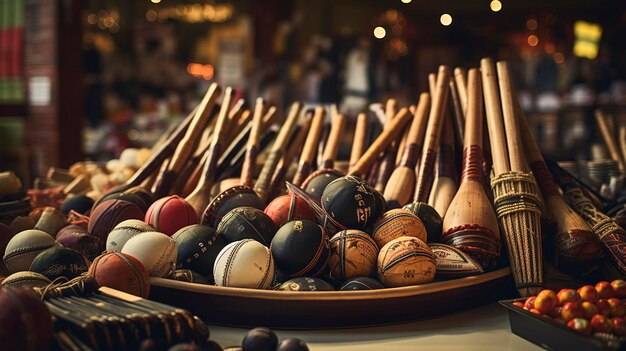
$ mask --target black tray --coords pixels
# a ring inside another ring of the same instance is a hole
[[[507,308],[509,317],[511,331],[515,334],[541,347],[551,350],[564,350],[568,351],[579,350],[626,350],[626,338],[622,337],[618,337],[606,334],[585,335],[563,325],[546,318],[539,316],[514,305],[513,302],[524,302],[526,299],[516,299],[512,300],[505,300],[498,302],[503,306]]]

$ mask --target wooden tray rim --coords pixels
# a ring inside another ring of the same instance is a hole
[[[203,294],[267,300],[347,300],[374,300],[423,295],[433,293],[476,285],[503,278],[511,274],[511,267],[504,267],[496,270],[478,275],[412,286],[360,291],[323,291],[311,292],[307,291],[301,292],[224,287],[191,283],[156,277],[150,277],[150,284],[164,288],[176,289]]]

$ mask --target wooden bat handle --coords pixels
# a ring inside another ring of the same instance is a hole
[[[426,202],[430,192],[434,178],[434,168],[437,151],[439,145],[443,123],[445,109],[449,91],[449,87],[450,71],[449,67],[442,65],[439,68],[435,90],[433,94],[433,102],[430,110],[422,155],[420,161],[419,171],[416,183],[414,198],[414,202]]]
[[[496,175],[508,172],[510,169],[506,138],[503,122],[494,64],[493,60],[489,58],[483,58],[481,61],[481,71],[483,86],[483,90],[489,137],[491,146],[491,152],[493,161],[494,171]]]
[[[256,165],[256,161],[259,151],[259,142],[262,131],[264,103],[262,98],[258,98],[256,102],[252,123],[252,127],[250,133],[247,145],[246,156],[243,163],[240,181],[242,185],[251,186],[253,185],[254,169]]]
[[[334,161],[335,161],[339,150],[339,146],[345,125],[346,119],[343,114],[337,114],[334,118],[332,122],[330,133],[328,139],[323,155],[323,163],[322,168],[328,169],[332,169],[334,166]]]
[[[178,173],[187,161],[192,152],[199,135],[203,132],[209,118],[212,107],[221,90],[217,83],[212,83],[202,100],[200,105],[185,135],[178,145],[169,165],[169,170]]]
[[[407,108],[401,108],[391,122],[382,132],[367,150],[359,159],[349,172],[349,175],[361,175],[368,171],[370,167],[379,155],[400,133],[406,124],[410,119],[410,115]]]
[[[456,87],[458,91],[459,98],[461,105],[463,113],[467,113],[468,103],[468,87],[467,89],[468,82],[466,82],[466,74],[465,69],[458,67],[454,69],[454,79]]]
[[[385,108],[385,114],[386,118],[385,125],[388,125],[395,116],[396,116],[398,108],[398,104],[396,100],[391,98],[387,100]]]
[[[472,145],[476,145],[482,148],[483,140],[483,111],[481,79],[479,69],[473,68],[468,71],[467,98],[467,116],[465,130],[464,147],[468,147]]]
[[[292,183],[297,186],[301,185],[311,171],[311,166],[316,153],[323,127],[325,116],[325,111],[323,107],[319,106],[315,108],[312,125],[310,129],[303,149],[301,155],[298,169],[293,179]]]
[[[301,102],[294,102],[291,106],[288,116],[281,129],[273,145],[272,150],[276,151],[277,150],[284,150],[299,117],[302,106]]]
[[[399,165],[408,167],[413,169],[416,165],[419,157],[419,153],[422,151],[419,146],[422,144],[424,135],[426,131],[425,127],[427,123],[430,104],[430,94],[425,92],[420,94],[417,107],[415,110],[412,123],[407,138],[407,142]]]
[[[350,158],[349,163],[349,170],[351,170],[363,153],[366,138],[367,130],[367,113],[359,113],[357,118],[352,146]]]
[[[513,103],[513,91],[508,64],[506,61],[499,61],[497,64],[497,70],[499,79],[500,93],[502,103],[502,107],[504,119],[504,124],[510,161],[510,166],[512,171],[527,171],[524,155],[522,141]]]
[[[602,111],[598,109],[595,113],[596,120],[608,150],[612,159],[616,162],[619,169],[623,174],[625,171],[625,165],[624,161],[621,156],[614,138],[613,137],[611,130],[608,125],[606,118]]]
[[[429,90],[431,95],[434,99],[435,90],[436,92],[437,75],[434,73],[429,73],[428,76]]]
[[[454,118],[455,130],[458,137],[461,145],[463,145],[464,141],[465,118],[466,118],[464,110],[461,105],[458,90],[456,86],[455,82],[452,78],[450,81],[450,93]]]

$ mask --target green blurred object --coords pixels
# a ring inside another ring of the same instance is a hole
[[[24,128],[24,123],[23,118],[17,117],[2,117],[0,120],[0,150],[4,151],[8,151],[18,149],[23,146]]]

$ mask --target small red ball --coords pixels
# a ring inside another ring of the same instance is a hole
[[[189,225],[198,224],[199,220],[195,210],[186,200],[176,195],[172,195],[160,199],[154,202],[149,208],[145,216],[145,222],[150,225],[158,231],[171,236],[180,229]]]
[[[524,308],[524,303],[517,301],[512,303],[514,304],[512,305],[522,308]]]
[[[567,323],[568,327],[583,333],[586,334],[590,334],[592,330],[591,325],[588,320],[587,320],[583,318],[575,318],[571,320]]]
[[[587,301],[593,303],[597,302],[598,298],[599,298],[598,293],[594,286],[588,285],[586,285],[578,289],[578,293],[579,293],[583,301]]]
[[[524,308],[528,310],[532,309],[534,308],[534,304],[536,297],[537,296],[532,296],[528,297],[524,304]]]
[[[51,314],[39,295],[34,290],[20,287],[10,286],[2,286],[0,289],[0,330],[1,342],[0,349],[5,350],[48,350],[52,342],[53,335],[52,328],[53,326]]]
[[[133,256],[117,252],[109,252],[95,258],[87,273],[88,275],[96,280],[99,286],[105,286],[129,293],[130,294],[146,298],[148,297],[150,288],[149,278],[149,274],[144,265],[137,259]]]
[[[626,298],[626,281],[619,279],[611,282],[611,285],[614,291],[614,296],[618,298]]]
[[[573,319],[582,317],[583,315],[583,310],[580,303],[567,302],[562,306],[561,311],[561,318],[566,321],[569,321]]]
[[[558,301],[557,295],[551,290],[542,290],[537,296],[534,303],[534,307],[538,310],[543,314],[547,314],[551,312],[553,308],[557,305]]]
[[[584,301],[581,305],[583,312],[583,317],[589,320],[595,315],[599,313],[599,311],[596,305],[588,301]]]
[[[614,290],[610,283],[606,281],[600,281],[602,282],[598,282],[595,286],[596,291],[597,290],[599,298],[602,299],[608,299],[614,297]]]
[[[610,317],[611,313],[611,307],[607,299],[599,299],[596,305],[600,314],[605,316],[606,317]]]
[[[611,324],[610,320],[606,317],[602,315],[597,314],[592,317],[590,321],[591,326],[594,332],[605,333],[609,333],[611,330]]]
[[[317,218],[314,212],[305,200],[292,194],[287,194],[276,198],[268,204],[264,211],[274,222],[279,228],[288,222],[294,220],[309,220],[317,222]]]
[[[580,296],[576,290],[570,289],[562,289],[558,292],[557,296],[560,304],[562,305],[568,302],[582,302],[582,300]]]
[[[619,336],[625,336],[626,334],[626,322],[623,318],[619,317],[615,317],[610,319],[612,333]]]
[[[89,233],[97,237],[104,242],[105,242],[109,233],[115,226],[123,221],[130,219],[142,219],[144,215],[143,211],[135,204],[127,201],[116,199],[110,199],[104,201],[98,205],[92,210],[89,221],[88,228]]]
[[[626,312],[626,307],[621,299],[615,298],[611,298],[607,300],[607,301],[610,307],[611,315],[611,317],[623,317]]]

